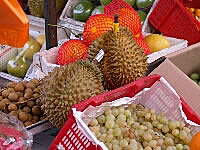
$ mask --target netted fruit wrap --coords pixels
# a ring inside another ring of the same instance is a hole
[[[26,129],[20,121],[14,117],[13,117],[10,115],[6,114],[2,112],[0,112],[0,119],[1,117],[0,124],[0,149],[3,150],[31,150],[31,147],[33,142],[33,138],[32,134],[28,131]]]
[[[156,110],[156,114],[164,113],[167,118],[166,119],[179,121],[185,123],[185,127],[189,128],[191,132],[192,135],[200,131],[200,125],[199,125],[188,119],[183,110],[182,106],[181,99],[174,89],[169,85],[165,79],[161,77],[160,80],[156,81],[150,88],[146,88],[137,94],[133,97],[125,97],[111,102],[107,102],[95,107],[90,105],[82,112],[78,111],[77,112],[75,108],[71,109],[73,110],[73,116],[75,117],[77,125],[84,135],[95,145],[100,145],[103,150],[108,150],[108,149],[103,142],[99,141],[89,128],[88,125],[91,120],[103,114],[105,110],[109,108],[121,106],[128,107],[129,104],[139,104],[142,106],[147,107],[147,108]]]

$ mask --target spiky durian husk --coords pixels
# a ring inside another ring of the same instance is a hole
[[[117,88],[134,81],[142,77],[144,77],[147,70],[147,58],[144,52],[144,50],[139,47],[135,41],[132,36],[132,34],[128,29],[124,27],[120,27],[120,31],[116,33],[115,34],[113,30],[111,30],[104,35],[104,56],[100,66],[101,66],[101,70],[103,74],[105,82],[106,82],[106,87],[110,89],[114,89]]]
[[[38,17],[44,17],[44,0],[28,0],[28,3],[29,9],[31,13],[31,15]],[[65,6],[66,0],[56,0],[56,12],[60,12],[63,8]]]
[[[104,89],[102,85],[102,75],[98,67],[92,63],[88,61],[77,61],[77,62],[67,65],[63,66],[59,68],[55,68],[43,81],[41,87],[40,85],[41,92],[42,94],[40,99],[42,105],[42,109],[49,120],[53,125],[59,128],[61,128],[64,124],[67,119],[67,116],[68,112],[72,106],[73,105],[83,100],[84,100],[101,93],[105,90]]]

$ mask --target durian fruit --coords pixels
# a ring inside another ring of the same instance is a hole
[[[131,31],[128,28],[124,27],[119,27],[119,32],[117,32],[113,30],[108,31],[105,35],[104,38],[104,44],[103,48],[104,52],[104,56],[102,61],[101,64],[101,71],[102,71],[107,88],[112,89],[114,89],[120,87],[124,85],[132,82],[140,78],[145,76],[147,69],[147,58],[145,54],[143,49],[139,47],[135,40],[133,39]]]
[[[31,13],[31,15],[38,17],[42,17],[40,18],[44,17],[44,0],[28,0],[28,3],[29,9]],[[66,0],[56,0],[56,11],[57,13],[61,11],[64,7],[66,3]]]
[[[80,101],[84,100],[101,93],[105,91],[104,90],[102,83],[102,74],[98,67],[95,64],[88,61],[81,61],[79,60],[71,64],[62,66],[54,69],[47,77],[45,77],[40,88],[42,94],[41,95],[40,101],[42,105],[42,109],[49,120],[52,124],[53,125],[61,129],[67,119],[68,112],[72,106],[73,105],[80,102]]]

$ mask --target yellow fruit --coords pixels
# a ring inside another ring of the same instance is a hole
[[[163,49],[171,47],[170,46],[170,42],[164,37],[158,34],[153,34],[149,35],[144,38],[144,41],[149,45],[151,52],[151,53],[159,51]]]
[[[42,46],[44,44],[45,40],[45,35],[44,34],[40,34],[36,39],[37,42]]]

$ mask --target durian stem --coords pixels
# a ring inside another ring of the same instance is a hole
[[[117,14],[114,15],[114,20],[113,29],[114,33],[120,32],[119,31],[119,23],[118,18],[119,20],[119,15]]]

